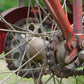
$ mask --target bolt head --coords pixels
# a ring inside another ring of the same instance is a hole
[[[81,50],[79,54],[79,60],[80,60],[84,62],[84,50]]]
[[[81,43],[81,45],[84,49],[84,38]]]
[[[46,52],[48,53],[45,55],[50,56],[50,52]]]
[[[72,42],[71,44],[72,48],[75,48],[76,46],[76,42]]]
[[[53,37],[50,38],[50,43],[53,42],[54,38],[53,40]]]

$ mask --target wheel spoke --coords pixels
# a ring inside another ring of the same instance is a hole
[[[20,82],[22,79],[23,78],[30,72],[28,70],[17,82],[16,84]],[[35,84],[40,84],[37,82],[35,82]],[[44,67],[40,68],[42,71],[43,68]],[[38,82],[40,79],[40,78],[38,78]],[[42,74],[42,72],[39,73]],[[42,75],[38,76],[40,77]],[[31,71],[33,70],[32,68]],[[33,74],[33,76],[34,76],[34,75]],[[35,78],[34,79],[35,81]]]
[[[60,82],[59,84],[62,84],[62,79],[61,77]]]
[[[76,84],[78,84],[78,81],[76,77],[75,76],[76,80]]]
[[[1,30],[0,28],[0,32],[5,32],[7,33],[6,37],[7,36],[6,40],[4,43],[5,47],[6,50],[8,46],[9,48],[8,43],[6,46],[6,41],[8,41],[10,39],[11,45],[10,43],[11,48],[10,49],[12,50],[6,51],[5,49],[5,53],[4,55],[0,57],[0,60],[4,60],[7,61],[8,67],[11,70],[9,71],[8,69],[3,71],[0,71],[0,74],[9,74],[9,76],[5,77],[4,78],[0,83],[1,84],[3,84],[15,74],[16,74],[16,78],[15,79],[14,84],[18,84],[22,79],[26,77],[27,78],[31,78],[33,79],[35,84],[40,84],[42,83],[41,79],[43,76],[44,75],[50,75],[50,77],[46,80],[44,84],[48,84],[48,83],[53,81],[54,84],[62,84],[66,82],[61,78],[57,78],[53,71],[47,72],[47,70],[50,70],[50,67],[48,63],[47,64],[48,59],[45,54],[42,53],[46,52],[47,42],[49,43],[50,40],[49,39],[55,34],[53,33],[58,33],[58,30],[60,30],[60,25],[54,19],[51,14],[47,9],[42,7],[40,3],[40,0],[35,0],[35,1],[36,8],[34,5],[33,7],[32,1],[34,1],[34,0],[28,0],[29,2],[27,8],[28,6],[26,17],[24,17],[24,15],[20,18],[22,18],[21,20],[17,20],[14,24],[10,23],[3,17],[1,13],[0,14],[0,22],[4,23],[7,27],[7,29],[2,28]],[[67,0],[60,0],[60,1],[62,5],[63,10],[64,10],[67,17],[67,18],[69,17],[68,15],[67,4]],[[32,42],[33,39],[38,40],[34,38],[41,38],[41,39],[43,43],[43,47],[40,40],[33,45]],[[82,81],[76,77],[72,77],[75,79],[75,83],[78,84],[80,82],[82,84],[84,84],[83,81]],[[13,37],[12,40],[9,37],[8,39],[8,32]],[[33,24],[35,30],[34,31],[32,26],[32,28],[28,28]],[[14,69],[9,65],[14,64],[15,68]],[[6,56],[10,54],[11,54],[11,58],[8,57]],[[83,16],[82,23],[84,23],[84,18]],[[17,53],[21,54],[20,55],[13,55]],[[39,44],[41,45],[41,49],[39,49]],[[58,38],[60,40],[59,44],[60,43],[62,39]],[[14,41],[16,45],[13,44]],[[73,23],[71,26],[73,27]],[[41,56],[44,55],[45,57]],[[21,78],[17,77],[20,76]],[[13,57],[16,56],[16,58]],[[83,14],[84,16],[84,11]],[[18,17],[20,17],[19,15]],[[84,25],[83,26],[84,28]],[[18,57],[19,56],[19,59]],[[59,62],[58,63],[59,65]],[[27,77],[28,76],[30,77]]]
[[[25,49],[21,60],[22,60],[20,63],[19,67],[23,66],[22,65],[22,62],[24,59],[26,52],[26,48],[27,48],[25,44]],[[17,79],[19,74],[19,70],[16,75],[15,84],[16,84]]]
[[[39,24],[39,20],[36,13],[32,4],[31,5],[32,9],[34,13],[34,15],[38,22]]]
[[[38,80],[37,80],[36,84],[40,84],[41,80],[42,72],[43,72],[43,68],[42,68],[39,74]],[[42,65],[42,67],[43,67],[43,66]]]
[[[46,84],[50,81],[53,76],[53,75],[50,77],[49,78],[44,84]]]
[[[4,60],[15,61],[21,61],[19,62],[24,61],[25,62],[27,60],[21,60],[17,59],[7,58],[0,58],[0,60]]]
[[[31,58],[27,61],[21,66],[17,69],[9,76],[5,78],[5,79],[1,81],[1,84],[2,84],[8,79],[12,76],[14,75],[12,74],[14,74],[19,70],[25,65],[33,59],[45,49],[44,47],[43,49],[42,49]]]
[[[31,70],[32,75],[33,79],[34,81],[35,79],[34,74],[32,70]],[[29,67],[32,69],[31,62],[29,62]],[[30,59],[30,57],[28,53],[27,56],[28,54],[28,59]],[[28,51],[29,53],[29,50]]]
[[[29,0],[29,3],[27,15],[26,27],[26,28],[28,31],[27,27],[28,29],[28,24],[30,11],[31,0]]]
[[[3,58],[14,51],[15,50],[20,47],[24,44],[26,43],[24,42],[20,44],[19,45],[8,52],[2,56],[0,58],[1,60]]]
[[[22,79],[23,78],[30,72],[28,70],[17,82],[16,84],[18,84]]]
[[[54,84],[57,84],[55,82],[55,78],[53,74],[53,80]]]
[[[32,70],[33,71],[40,70],[44,68],[47,68],[45,67],[40,67],[38,68],[27,69],[21,69],[17,71],[31,71]],[[12,73],[16,70],[11,71],[13,70],[9,71],[0,71],[0,74],[11,73]]]
[[[84,84],[84,82],[77,78],[78,77],[73,77],[76,81],[77,82],[78,81],[83,84]]]

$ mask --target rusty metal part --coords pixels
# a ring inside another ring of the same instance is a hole
[[[44,47],[48,45],[48,41],[45,41],[45,44],[42,38],[40,37],[33,37],[31,41],[29,43],[38,51],[42,49],[42,47]],[[34,58],[35,61],[45,59],[46,57],[46,53],[45,55],[46,51],[47,50],[45,50],[41,52],[38,56]],[[26,53],[28,53],[30,57],[34,56],[36,53],[35,49],[34,51],[33,48],[29,47],[28,46],[28,51],[30,51]]]
[[[48,44],[48,41],[44,41],[41,37],[35,36],[37,37],[32,37],[32,40],[30,42],[34,48],[38,51],[44,46]],[[10,51],[12,47],[10,47],[17,42],[13,41],[13,36],[12,35],[10,32],[8,32],[5,39],[5,45],[4,43],[5,47],[4,45],[5,54],[6,53]],[[7,60],[8,66],[9,69],[12,70],[16,70],[18,67],[19,62],[17,63],[16,61],[12,60]],[[36,61],[36,64],[38,63],[42,64],[44,62],[41,62],[41,60],[46,58],[46,56],[45,51],[46,53],[45,49],[43,52],[36,57],[33,61]],[[25,60],[27,61],[29,59],[27,55],[27,54],[31,56],[29,57],[31,57],[35,54],[37,53],[35,52],[34,51],[30,46],[29,48],[29,44],[26,51],[26,55],[25,58],[26,56]],[[20,27],[20,29],[23,25],[23,28],[25,23],[26,25],[26,19],[23,19],[15,23],[15,25]],[[8,58],[12,59],[12,54],[14,58],[15,56],[14,60],[16,57],[19,58],[16,56],[20,56],[20,54],[19,53],[15,51],[14,52],[7,55],[6,58],[10,59]],[[35,25],[36,23],[37,25],[37,21],[34,21],[37,19],[33,18],[29,18],[29,25],[31,25],[31,23]],[[35,71],[33,72],[35,77],[38,77],[39,75],[39,71]],[[32,76],[31,72],[30,72],[24,77],[29,78],[33,77]],[[19,76],[23,76],[25,73],[25,71],[23,72],[24,71],[20,71],[19,74]],[[32,66],[31,64],[32,68],[37,67],[37,65],[36,65],[32,63]],[[47,73],[46,73],[45,69],[43,73],[44,74],[49,74]],[[19,43],[19,39],[18,37],[18,41]],[[14,55],[13,54],[15,52],[16,52]],[[45,25],[47,25],[46,22]],[[14,33],[13,33],[14,35],[16,34]],[[22,48],[21,50],[23,51]],[[13,42],[13,44],[11,43]],[[31,28],[30,29],[31,31]]]
[[[84,50],[81,50],[79,54],[79,57],[78,57],[81,62],[84,62]]]
[[[84,70],[73,70],[65,68],[61,68],[60,66],[54,65],[51,67],[50,66],[51,71],[53,71],[56,76],[62,78],[67,78],[71,76],[75,76],[80,75],[78,76],[83,75],[84,75]]]
[[[82,39],[81,44],[82,48],[84,48],[84,39]]]
[[[64,45],[66,43],[63,38],[63,40],[59,40],[63,37],[61,32],[60,31],[61,37],[60,38],[56,37],[59,35],[55,34],[54,35],[50,40],[49,42],[50,42],[47,49],[47,61],[51,71],[58,77],[63,78],[67,78],[71,76],[84,75],[84,70],[75,70],[75,68],[73,69],[71,69],[75,66],[76,67],[76,65],[75,65],[76,63],[78,63],[79,60],[79,62],[78,66],[80,65],[80,62],[84,62],[83,58],[84,60],[84,49],[82,52],[81,50],[78,59],[77,57],[78,60],[76,61],[78,62],[75,61],[75,64],[74,63],[73,62],[73,67],[68,68],[70,67],[66,67],[67,65],[65,62],[65,57],[68,51],[66,51]],[[56,41],[56,45],[54,44],[54,46],[52,50],[52,47],[50,47],[51,44],[52,46],[54,42],[55,44]],[[58,38],[58,40],[54,39],[57,38]],[[52,53],[53,51],[53,55]],[[80,61],[81,60],[83,61]]]
[[[76,40],[74,34],[68,19],[63,9],[62,8],[61,4],[59,0],[44,0],[46,4],[52,13],[56,21],[59,23],[58,25],[60,24],[60,28],[63,31],[64,37],[65,37],[66,43],[65,45],[66,45],[66,51],[68,49],[68,52],[69,52],[66,57],[68,57],[68,58],[66,58],[66,61],[64,62],[69,63],[74,60],[76,57],[77,56],[77,50],[75,45],[75,49],[74,46],[72,44],[74,42],[76,44]],[[72,46],[73,46],[73,47]]]

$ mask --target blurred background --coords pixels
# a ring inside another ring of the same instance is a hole
[[[13,7],[16,7],[17,5],[17,0],[0,0],[0,12],[2,12]]]
[[[0,12],[2,12],[8,9],[15,7],[17,7],[17,0],[0,0]],[[25,4],[25,6],[27,6],[29,1],[30,0],[24,0]],[[41,5],[43,5],[43,1],[41,0],[39,0]],[[33,5],[36,3],[34,2],[36,1],[32,0],[31,1]]]
[[[0,12],[2,12],[8,9],[15,7],[17,7],[17,0],[0,0]],[[27,6],[29,0],[24,0],[25,2],[25,6]],[[42,0],[40,0],[41,5],[43,5],[43,4]],[[34,3],[36,1],[32,0],[33,5]],[[72,4],[72,0],[68,0],[71,2]],[[83,12],[84,10],[84,5],[83,6]],[[83,1],[83,5],[84,3],[84,1],[84,0]]]

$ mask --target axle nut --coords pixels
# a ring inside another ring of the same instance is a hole
[[[72,48],[75,48],[76,47],[76,43],[74,42],[72,42],[71,45]]]
[[[46,54],[49,59],[50,57],[50,52],[47,52]]]
[[[81,45],[84,49],[84,38],[81,42]]]
[[[83,60],[84,63],[84,50],[81,50],[79,54],[79,59],[82,63]]]

